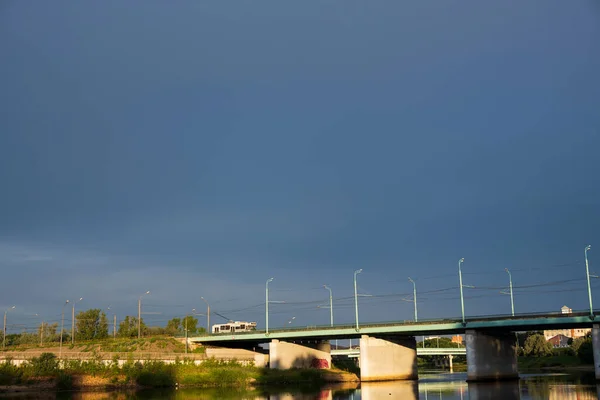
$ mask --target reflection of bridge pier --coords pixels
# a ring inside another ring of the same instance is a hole
[[[418,385],[416,381],[399,381],[393,383],[389,382],[383,383],[372,382],[362,383],[360,389],[361,395],[361,399],[366,400],[398,399],[407,400],[419,400],[418,389]]]

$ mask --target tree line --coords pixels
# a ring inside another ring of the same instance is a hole
[[[127,316],[119,322],[116,334],[113,332],[114,328],[113,324],[109,322],[105,312],[100,309],[91,309],[78,312],[75,319],[75,340],[80,341],[105,339],[114,336],[121,338],[136,338],[138,334],[138,316]],[[176,317],[168,321],[166,327],[148,327],[145,323],[143,318],[140,319],[140,329],[142,336],[150,336],[167,335],[172,336],[185,334],[186,326],[188,335],[201,334],[207,331],[203,327],[198,327],[198,319],[191,315],[183,317]],[[6,345],[34,344],[60,342],[60,329],[59,324],[42,322],[37,328],[36,332],[25,332],[18,334],[7,334],[6,339]],[[64,344],[71,341],[71,327],[64,326],[62,338]]]

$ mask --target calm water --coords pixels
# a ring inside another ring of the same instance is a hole
[[[57,395],[52,393],[39,393],[31,396],[22,394],[17,398],[75,399],[90,400],[112,399],[119,400],[190,399],[211,400],[215,399],[246,400],[289,400],[293,399],[308,400],[316,399],[323,400],[378,400],[383,399],[424,400],[493,399],[511,400],[515,399],[528,400],[548,399],[557,400],[586,400],[599,398],[600,386],[596,385],[593,375],[551,374],[538,374],[522,375],[522,379],[518,382],[494,384],[474,384],[465,382],[465,374],[459,373],[439,373],[421,374],[418,383],[412,382],[363,383],[359,386],[335,386],[324,388],[319,391],[304,391],[300,388],[289,387],[284,389],[255,390],[251,391],[208,389],[156,390],[131,393],[112,392],[72,393],[61,393]]]

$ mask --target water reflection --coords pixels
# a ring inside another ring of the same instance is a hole
[[[376,382],[362,383],[360,391],[362,400],[401,399],[412,400],[416,400],[419,398],[417,382],[409,381],[393,381],[391,382],[382,382],[374,383]]]
[[[510,381],[508,381],[489,383],[469,383],[468,386],[469,399],[472,400],[521,400],[519,381],[515,380]]]
[[[524,375],[520,381],[514,381],[494,383],[466,383],[464,373],[446,374],[422,374],[418,382],[399,381],[376,383],[364,383],[357,388],[356,384],[348,386],[331,386],[317,390],[295,386],[282,388],[226,389],[221,388],[205,389],[156,390],[133,392],[86,392],[44,393],[20,394],[16,396],[0,394],[0,398],[39,399],[82,400],[153,400],[157,399],[180,400],[297,400],[370,400],[392,399],[415,400],[492,400],[496,399],[509,400],[585,400],[600,399],[600,385],[596,385],[593,375],[572,375],[562,374]]]

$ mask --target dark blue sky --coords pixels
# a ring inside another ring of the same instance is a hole
[[[212,309],[230,318],[264,322],[264,282],[272,275],[272,299],[287,301],[272,306],[271,326],[283,326],[293,315],[298,326],[329,323],[324,283],[333,287],[335,322],[352,322],[353,270],[363,268],[359,281],[361,296],[361,321],[412,319],[409,276],[417,280],[421,318],[459,316],[457,261],[464,256],[465,283],[478,287],[466,290],[467,315],[510,312],[510,301],[498,289],[509,284],[505,268],[512,269],[516,288],[516,312],[558,310],[564,303],[577,310],[587,307],[583,253],[586,243],[600,244],[600,76],[600,7],[597,2],[549,0],[541,2],[422,1],[415,3],[385,1],[255,2],[68,1],[36,2],[3,1],[0,7],[0,254],[0,307],[17,306],[9,318],[18,327],[35,325],[34,312],[58,321],[63,300],[84,297],[78,308],[112,308],[120,316],[136,314],[137,296],[151,289],[144,302],[149,325],[165,324],[170,317],[204,307],[200,295],[211,301]],[[600,258],[590,251],[590,269],[600,272]],[[529,286],[567,279],[562,285]]]

